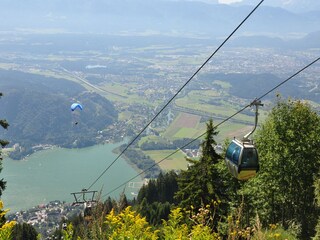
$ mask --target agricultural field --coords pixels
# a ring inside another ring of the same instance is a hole
[[[118,113],[118,125],[107,133],[121,136],[127,132],[131,133],[130,137],[140,132],[158,112],[177,92],[194,72],[212,49],[205,46],[195,49],[191,46],[172,47],[163,45],[153,45],[142,47],[114,48],[83,51],[66,51],[62,53],[38,54],[34,55],[24,54],[19,55],[12,54],[6,56],[8,60],[20,59],[13,64],[8,62],[0,62],[0,69],[17,71],[54,78],[59,78],[75,82],[82,86],[87,91],[93,91],[106,98],[113,103]],[[248,109],[220,125],[220,123],[250,103],[250,96],[245,99],[230,92],[246,89],[256,85],[247,83],[247,74],[240,74],[234,77],[236,80],[243,79],[246,86],[241,85],[234,81],[214,74],[218,70],[211,64],[198,77],[179,93],[143,134],[137,146],[147,142],[172,141],[185,138],[194,139],[203,135],[206,130],[206,123],[211,117],[218,128],[218,134],[215,139],[217,143],[223,143],[225,139],[240,138],[252,129],[254,122],[254,112]],[[184,156],[178,153],[171,157],[182,163],[176,164],[172,161],[164,161],[161,165],[164,169],[185,167]],[[259,124],[263,123],[273,103],[269,100],[264,100],[265,106],[259,109]],[[154,160],[158,160],[170,150],[158,150],[146,152]],[[228,67],[230,62],[216,62],[216,67],[220,65]],[[310,101],[318,109],[319,103]]]
[[[185,113],[180,113],[170,125],[163,134],[166,138],[171,139],[176,138],[192,138],[196,137],[202,133],[204,129],[204,124],[200,124],[201,117],[196,115]]]
[[[165,171],[173,170],[186,170],[188,165],[188,163],[185,158],[186,156],[180,149],[178,152],[174,153],[176,151],[170,150],[157,150],[153,151],[144,151],[145,154],[153,159],[156,163],[160,161],[162,162],[160,163],[159,164],[160,168]]]

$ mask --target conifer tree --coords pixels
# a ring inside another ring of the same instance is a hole
[[[114,208],[114,203],[111,198],[110,195],[104,203],[104,207],[106,215],[107,214]]]
[[[32,225],[25,223],[19,223],[21,224],[17,224],[13,227],[13,231],[12,233],[13,239],[18,240],[37,240],[38,238],[38,234],[34,227]]]
[[[125,209],[125,208],[129,206],[127,198],[125,194],[123,192],[120,197],[120,199],[118,205],[118,210],[121,211]]]
[[[216,152],[214,148],[216,144],[214,137],[218,133],[213,125],[213,121],[211,119],[207,124],[207,130],[204,141],[201,143],[202,155],[198,161],[187,159],[192,165],[186,170],[181,172],[178,178],[178,183],[179,189],[175,196],[179,203],[179,206],[187,210],[198,209],[204,206],[209,207],[214,214],[215,212],[214,220],[215,228],[220,216],[226,211],[225,206],[227,197],[225,194],[225,186],[218,173],[217,164],[222,159]]]
[[[145,198],[148,204],[150,204],[154,202],[158,202],[165,203],[165,202],[174,203],[174,201],[173,197],[178,188],[177,183],[177,174],[173,171],[171,171],[164,174],[161,172],[156,180],[152,179],[145,185],[143,185],[139,191],[137,198],[138,203],[141,203]]]

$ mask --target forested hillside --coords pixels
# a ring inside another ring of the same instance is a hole
[[[266,89],[271,89],[275,86],[279,84],[283,80],[275,75],[267,73],[260,74],[240,73],[231,73],[227,74],[219,73],[214,74],[205,74],[203,78],[207,83],[209,88],[213,80],[218,79],[230,83],[230,87],[229,91],[230,95],[245,99],[253,99],[260,95],[264,94]],[[303,84],[306,80],[297,78],[296,81],[288,82],[284,88],[280,88],[281,94],[286,97],[291,97],[319,102],[320,89],[316,88],[314,90],[310,90],[314,87]],[[219,85],[215,84],[214,87],[219,89]],[[271,99],[273,96],[266,96]]]
[[[10,141],[11,145],[19,144],[15,151],[11,153],[11,157],[15,159],[19,159],[27,154],[31,153],[35,150],[34,146],[47,144],[52,145],[57,145],[63,147],[81,147],[93,145],[100,141],[98,132],[103,130],[117,119],[117,113],[112,103],[96,93],[88,92],[78,84],[61,79],[57,79],[19,72],[5,71],[0,71],[0,86],[5,94],[0,112],[1,115],[5,116],[10,123],[10,131],[6,131],[4,137]],[[83,106],[83,111],[72,112],[70,107],[73,102],[80,102]]]

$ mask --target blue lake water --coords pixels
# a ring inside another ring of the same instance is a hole
[[[80,149],[72,149],[54,148],[37,152],[28,157],[24,160],[16,161],[9,159],[4,159],[2,164],[3,168],[0,177],[7,181],[7,187],[1,196],[6,208],[10,208],[11,212],[27,209],[42,203],[47,203],[53,200],[59,200],[72,203],[74,199],[70,192],[77,192],[84,188],[88,188],[110,164],[118,155],[111,151],[120,144],[106,144]],[[103,191],[101,195],[105,198],[107,193],[138,174],[124,159],[119,158],[112,166],[89,190]],[[131,193],[137,192],[137,189],[130,189],[128,184],[109,195],[117,200],[124,189],[128,198],[131,198]],[[142,178],[137,178],[133,181],[140,182]]]

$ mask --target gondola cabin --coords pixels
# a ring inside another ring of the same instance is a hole
[[[246,180],[250,178],[255,176],[259,169],[259,164],[258,153],[252,142],[249,140],[243,142],[236,139],[234,139],[229,145],[227,149],[226,154],[225,161],[229,171],[233,176],[239,180]]]

